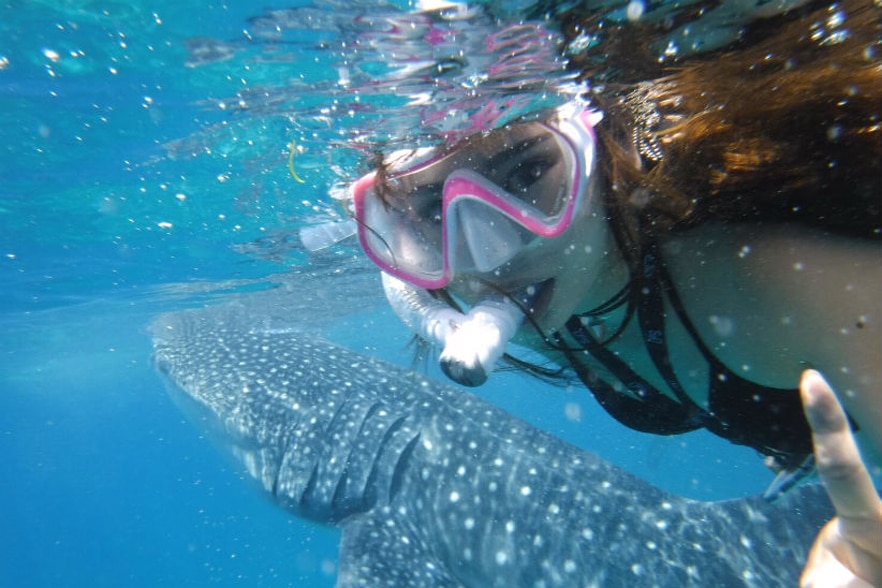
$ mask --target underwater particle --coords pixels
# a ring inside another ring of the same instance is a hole
[[[841,137],[842,133],[842,129],[840,125],[833,125],[828,128],[827,133],[827,139],[830,141],[836,141]]]
[[[828,17],[827,26],[830,28],[836,28],[842,25],[846,21],[845,16],[842,11],[838,11]]]
[[[589,34],[583,31],[579,33],[579,35],[570,41],[567,48],[567,53],[571,55],[577,55],[590,49],[597,45],[600,41],[599,36]]]
[[[638,20],[642,17],[645,10],[645,6],[643,1],[638,0],[633,0],[628,3],[626,10],[626,16],[628,20],[633,22]]]
[[[668,58],[672,58],[676,57],[679,51],[677,44],[671,39],[668,44],[664,50],[663,58],[661,59]]]
[[[60,59],[60,54],[56,51],[52,49],[48,48],[43,48],[41,52],[47,59],[56,64]]]
[[[291,141],[287,146],[289,150],[288,161],[288,168],[290,173],[294,180],[301,184],[306,182],[298,176],[294,168],[293,164],[293,160],[295,153],[296,145],[294,141]]]
[[[726,338],[730,337],[734,334],[735,328],[735,323],[730,317],[715,315],[710,315],[709,321],[718,337]]]
[[[581,407],[578,403],[570,402],[565,405],[564,410],[565,417],[571,422],[581,422]]]

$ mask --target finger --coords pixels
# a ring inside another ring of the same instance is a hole
[[[878,499],[872,481],[864,465],[849,426],[846,416],[831,387],[819,373],[813,370],[805,370],[800,383],[801,396],[806,416],[812,429],[817,469],[839,517],[872,517],[876,514]]]
[[[831,548],[830,541],[836,541],[836,521],[830,521],[820,533],[810,552],[799,584],[800,588],[873,588],[873,585],[858,576],[838,559]]]

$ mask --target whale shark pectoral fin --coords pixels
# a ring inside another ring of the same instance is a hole
[[[358,586],[406,586],[414,588],[462,588],[463,584],[451,575],[446,565],[435,557],[422,540],[406,530],[411,526],[396,519],[389,508],[385,506],[370,514],[356,515],[341,523],[342,537],[340,548],[337,588],[352,588]]]

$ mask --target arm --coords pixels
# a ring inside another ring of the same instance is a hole
[[[808,370],[803,373],[800,388],[805,412],[812,428],[817,468],[838,515],[822,529],[811,550],[801,580],[801,587],[845,587],[862,588],[882,585],[882,503],[861,458],[844,413],[832,389],[817,371]]]

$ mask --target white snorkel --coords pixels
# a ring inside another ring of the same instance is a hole
[[[517,331],[523,318],[521,310],[506,297],[484,299],[465,315],[436,299],[427,290],[414,286],[383,272],[382,277],[383,288],[390,305],[402,322],[422,338],[441,347],[440,364],[442,370],[449,378],[462,385],[472,387],[483,385],[504,351],[507,344]]]

